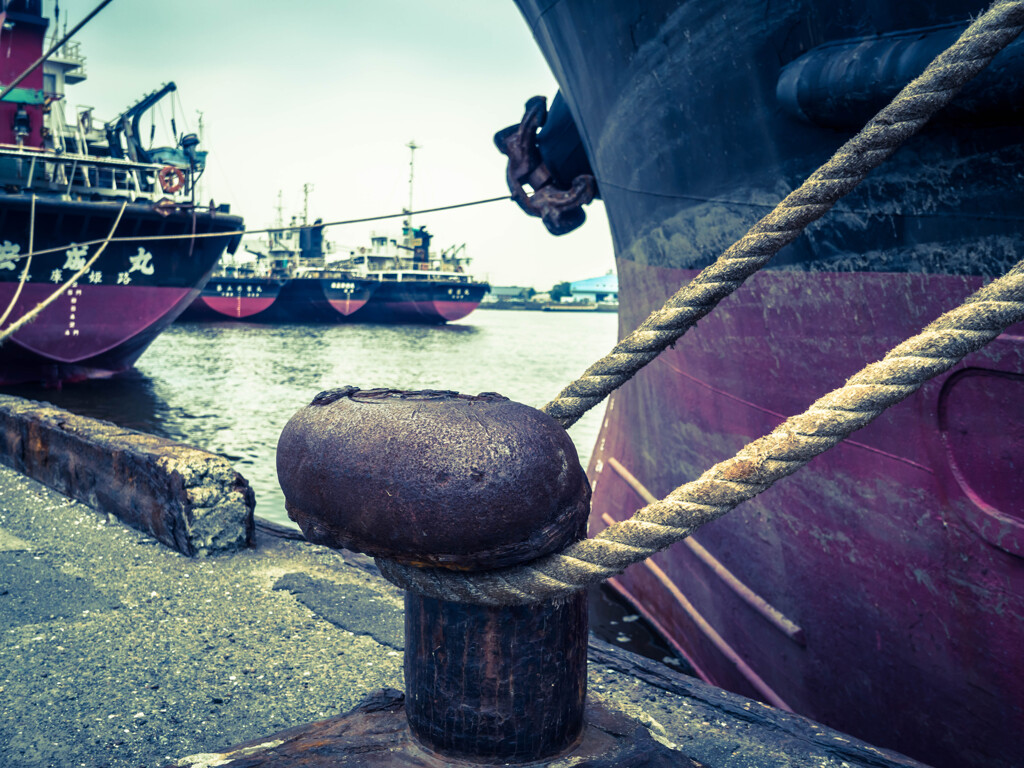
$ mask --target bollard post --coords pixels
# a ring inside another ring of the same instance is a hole
[[[585,536],[590,490],[573,445],[563,428],[542,412],[492,393],[470,396],[449,392],[409,392],[345,388],[322,393],[289,421],[278,445],[278,472],[288,511],[310,541],[335,548],[347,548],[417,566],[472,571],[516,565],[555,551]],[[536,762],[566,753],[579,743],[583,732],[588,629],[586,595],[582,590],[564,599],[512,606],[467,605],[406,593],[406,714],[410,730],[421,747],[443,758],[498,764]]]

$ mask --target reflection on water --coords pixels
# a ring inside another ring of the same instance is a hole
[[[363,388],[448,389],[469,393],[495,391],[535,407],[543,405],[614,345],[617,315],[607,313],[549,313],[479,310],[461,323],[437,327],[370,325],[327,326],[297,325],[275,327],[239,324],[176,324],[161,335],[141,359],[137,370],[114,379],[69,385],[60,390],[23,387],[3,389],[7,393],[52,403],[73,412],[105,419],[130,428],[186,442],[228,457],[256,490],[257,515],[290,526],[276,474],[275,451],[280,432],[291,415],[323,390],[349,384]],[[665,641],[607,589],[591,590],[592,625],[600,636],[618,646],[677,664]],[[585,467],[588,461],[604,409],[600,405],[569,430]]]
[[[71,411],[105,419],[131,428],[183,441],[228,457],[255,488],[258,515],[288,525],[275,468],[275,449],[281,430],[291,415],[323,390],[344,385],[406,389],[447,389],[470,393],[494,391],[539,408],[615,344],[616,314],[478,311],[460,323],[441,326],[404,326],[368,324],[263,326],[232,323],[174,325],[162,334],[140,360],[137,371],[108,381],[87,382],[57,390],[18,388],[3,391],[51,403]],[[604,409],[597,407],[570,430],[585,467]]]
[[[65,410],[114,422],[125,427],[165,437],[177,437],[176,433],[166,428],[177,420],[171,416],[168,404],[157,396],[153,380],[136,369],[123,375],[107,380],[87,381],[57,389],[28,385],[9,386],[0,388],[0,392],[32,400],[48,402]]]

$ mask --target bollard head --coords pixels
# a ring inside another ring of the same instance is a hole
[[[590,489],[571,439],[556,421],[540,411],[490,392],[475,396],[433,391],[362,390],[347,387],[318,394],[311,404],[294,415],[282,432],[277,451],[278,474],[289,514],[310,541],[336,548],[348,548],[410,564],[440,566],[469,570],[498,568],[526,561],[557,550],[585,535]]]

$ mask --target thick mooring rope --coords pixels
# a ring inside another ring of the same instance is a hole
[[[35,225],[36,199],[36,195],[32,194],[30,208],[29,237],[28,252],[24,267],[18,284],[12,297],[10,300],[6,309],[0,316],[0,327],[1,329],[16,305],[20,296],[29,277],[33,254]]]
[[[639,509],[633,516],[559,552],[523,566],[474,574],[411,567],[378,558],[382,574],[402,588],[450,601],[494,605],[528,603],[565,595],[608,578],[666,548],[770,487],[878,416],[885,409],[910,395],[929,379],[945,371],[1024,318],[1024,260],[1003,277],[985,287],[876,362],[851,377],[843,387],[819,399],[804,413],[790,418],[771,433],[747,445],[735,457],[715,465],[696,480],[678,487],[663,500]],[[636,330],[543,409],[567,427],[654,358],[820,216],[919,129],[1001,50],[1020,34],[1024,20],[1024,2],[997,2],[963,32],[962,36],[810,178]]]
[[[412,567],[377,559],[383,575],[399,586],[426,595],[459,602],[495,605],[533,602],[565,595],[614,575],[677,542],[755,496],[873,420],[888,407],[906,398],[931,378],[950,369],[966,355],[983,347],[1009,326],[1024,319],[1024,260],[1004,276],[979,290],[957,308],[945,314],[923,330],[850,378],[845,385],[814,402],[806,412],[790,418],[769,434],[748,444],[734,457],[715,465],[698,479],[680,486],[663,500],[639,509],[630,519],[608,527],[593,538],[582,540],[562,551],[523,566],[474,574]]]
[[[0,344],[27,324],[35,320],[44,309],[61,296],[89,271],[93,265],[102,254],[111,241],[126,208],[127,200],[122,206],[107,237],[96,252],[83,266],[58,288],[45,299],[37,304],[34,308],[9,326],[0,332]],[[30,248],[29,262],[32,255]]]
[[[857,186],[870,170],[879,165],[955,96],[962,86],[987,66],[993,57],[1020,34],[1024,20],[1024,2],[994,2],[990,9],[967,28],[960,38],[937,58],[828,161],[707,268],[702,271],[578,379],[566,387],[542,409],[568,428],[680,337],[809,225],[827,212],[838,200]]]

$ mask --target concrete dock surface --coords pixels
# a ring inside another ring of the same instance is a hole
[[[215,756],[233,745],[343,713],[379,688],[402,688],[402,597],[398,590],[379,577],[369,559],[258,532],[256,547],[231,554],[189,559],[100,511],[71,500],[0,465],[0,767],[5,768],[130,768],[181,764],[227,765]],[[806,720],[703,684],[658,664],[592,639],[588,695],[642,722],[654,738],[709,768],[916,766],[920,764]]]

